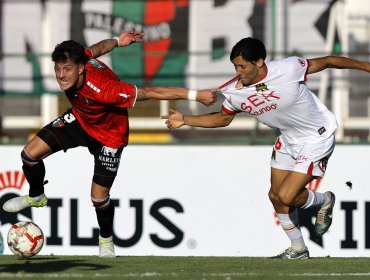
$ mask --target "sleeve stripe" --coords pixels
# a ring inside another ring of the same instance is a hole
[[[133,85],[135,89],[135,96],[132,102],[131,107],[135,107],[134,106],[136,102],[138,93],[138,89],[136,85]]]
[[[89,56],[89,58],[94,58],[94,55],[92,51],[90,50],[92,49],[86,48],[85,49],[85,54]]]
[[[305,59],[307,67],[306,66],[306,70],[304,76],[304,81],[306,82],[308,79],[308,67],[309,67],[307,59]]]
[[[235,112],[226,108],[227,107],[222,106],[222,111],[230,115],[235,115],[238,113],[236,112]]]
[[[219,87],[218,89],[221,90],[225,87],[227,86],[239,78],[240,77],[236,76],[224,84]]]

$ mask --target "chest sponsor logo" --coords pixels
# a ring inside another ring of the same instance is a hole
[[[247,102],[245,102],[241,103],[241,109],[255,116],[258,116],[264,114],[264,113],[269,111],[274,110],[278,107],[276,103],[270,103],[272,102],[280,99],[280,97],[276,95],[275,96],[275,91],[271,91],[273,92],[267,93],[257,94],[257,93],[249,95],[246,99],[247,99]]]

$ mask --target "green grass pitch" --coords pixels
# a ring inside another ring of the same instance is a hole
[[[0,256],[0,279],[132,279],[148,279],[152,280],[161,279],[187,280],[196,279],[204,280],[213,279],[231,280],[238,279],[302,279],[306,280],[315,279],[370,279],[370,259],[366,258],[314,258],[303,260],[273,260],[266,258],[254,257],[167,257],[145,256],[120,256],[113,259],[104,259],[94,256],[36,256],[30,259],[20,259],[15,256]]]

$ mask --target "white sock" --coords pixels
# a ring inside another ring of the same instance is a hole
[[[282,227],[291,241],[291,246],[294,250],[301,251],[305,250],[306,248],[298,222],[298,211],[296,208],[294,211],[288,214],[277,214],[279,220]]]
[[[303,241],[303,236],[301,236],[297,239],[293,240],[291,240],[291,248],[295,250],[295,251],[299,251],[300,252],[306,250],[306,246],[304,240]]]
[[[329,206],[331,201],[329,195],[328,197],[327,192],[323,194],[324,198],[323,205],[324,206],[328,207]]]
[[[313,192],[312,190],[308,190],[308,197],[306,203],[300,208],[305,209],[310,208],[310,207],[322,205],[324,202],[324,193]]]

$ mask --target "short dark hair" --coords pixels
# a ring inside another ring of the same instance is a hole
[[[89,57],[86,55],[85,51],[85,47],[83,46],[79,43],[72,40],[68,40],[58,44],[57,44],[51,56],[53,62],[61,62],[65,61],[69,59],[73,61],[74,63],[79,64],[85,64],[89,61]]]
[[[261,57],[264,61],[266,58],[266,50],[265,46],[262,41],[259,40],[255,38],[248,37],[241,40],[237,43],[234,46],[230,54],[230,60],[232,61],[235,57],[240,56],[245,60],[250,62],[254,62],[259,60]]]

